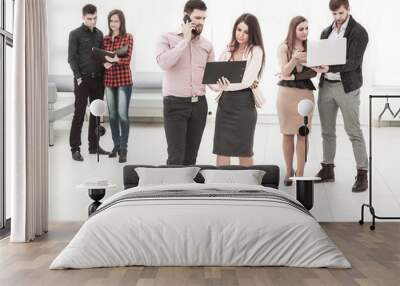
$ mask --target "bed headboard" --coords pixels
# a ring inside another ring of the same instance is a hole
[[[235,165],[229,166],[221,166],[217,167],[210,165],[195,165],[198,167],[202,169],[202,170],[207,169],[235,170],[246,170],[251,169],[262,170],[267,171],[263,178],[262,183],[263,186],[278,189],[279,185],[280,176],[279,171],[279,167],[275,165],[256,165],[249,167],[244,167]],[[170,166],[163,165],[159,166],[147,165],[125,165],[123,169],[123,177],[124,189],[132,188],[138,186],[139,178],[134,168],[140,167],[157,168],[172,168],[183,167],[181,166]],[[204,178],[199,172],[195,179],[196,183],[204,183]]]

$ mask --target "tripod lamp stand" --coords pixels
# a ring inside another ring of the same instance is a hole
[[[100,128],[100,117],[104,115],[106,111],[106,105],[104,101],[99,99],[95,99],[90,105],[90,109],[89,107],[91,114],[93,114],[96,118],[96,130],[97,150],[97,160],[99,163],[99,138],[101,134],[100,133],[102,132]]]

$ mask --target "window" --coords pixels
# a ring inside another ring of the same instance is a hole
[[[0,228],[4,228],[5,218],[5,203],[4,182],[5,171],[4,168],[4,43],[5,45],[4,35],[0,34],[0,64],[1,62],[0,69]]]
[[[13,32],[14,10],[14,0],[0,0],[0,236],[9,231],[10,219],[9,221],[10,213],[9,201],[10,196],[5,189],[5,131],[5,103],[7,98],[11,92],[10,78],[11,74],[12,60],[11,56],[13,43]]]
[[[8,45],[6,45],[5,50],[5,75],[4,80],[5,86],[4,91],[5,89],[5,99],[9,98],[10,98],[11,94],[11,90],[12,86],[11,87],[12,63],[12,46]],[[5,218],[6,220],[10,218],[11,216],[11,207],[10,209],[11,201],[11,195],[10,190],[9,188],[5,188]],[[5,100],[3,102],[5,106]],[[3,142],[5,141],[4,139]]]
[[[14,13],[14,0],[5,0],[5,30],[11,33],[13,33],[13,29]]]

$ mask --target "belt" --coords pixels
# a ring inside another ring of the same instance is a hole
[[[252,92],[252,89],[250,88],[244,88],[244,89],[232,91],[227,91],[225,92],[230,92],[234,93],[239,92],[245,92],[249,91]]]
[[[329,80],[331,79],[324,78],[324,80],[330,83],[338,83],[342,81],[340,80]]]
[[[103,77],[103,74],[99,73],[81,73],[82,76],[87,77],[94,78],[98,78]]]
[[[202,100],[206,97],[204,96],[198,96],[192,97],[194,96],[186,97],[180,97],[168,95],[169,96],[165,96],[164,99],[169,100],[184,102],[189,102],[193,103],[198,101],[196,100]],[[195,97],[195,101],[194,99]]]

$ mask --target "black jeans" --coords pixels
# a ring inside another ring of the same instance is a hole
[[[164,105],[164,125],[168,149],[168,156],[167,165],[194,165],[196,160],[207,118],[208,106],[205,96],[198,96],[198,102],[191,103],[191,98],[183,98],[171,96],[166,96],[163,101]]]
[[[80,151],[81,139],[81,132],[87,105],[88,105],[88,98],[90,102],[97,99],[103,99],[104,95],[104,91],[103,78],[101,77],[82,76],[82,82],[79,86],[74,78],[75,109],[70,132],[70,144],[72,152],[76,151]],[[96,117],[90,114],[88,135],[89,149],[93,149],[97,148],[96,125]]]

